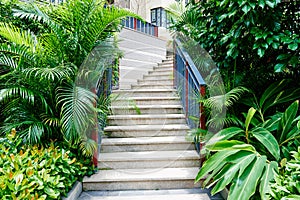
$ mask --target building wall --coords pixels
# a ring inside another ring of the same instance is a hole
[[[114,3],[117,6],[124,8],[126,8],[139,15],[145,19],[146,21],[151,22],[151,9],[160,7],[165,8],[169,6],[171,4],[177,2],[174,0],[115,0]],[[184,1],[186,0],[182,0],[180,1]]]

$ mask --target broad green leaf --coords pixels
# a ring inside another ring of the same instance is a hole
[[[241,150],[233,150],[231,151],[222,151],[218,152],[211,157],[206,161],[205,160],[204,164],[200,170],[195,180],[195,182],[197,182],[201,180],[204,176],[218,167],[220,162],[221,162],[229,156],[234,154]]]
[[[272,46],[274,49],[278,49],[280,45],[278,42],[274,42],[273,41]]]
[[[242,9],[244,13],[248,13],[251,9],[251,6],[247,4],[245,4]]]
[[[258,48],[258,52],[257,52],[259,56],[259,57],[263,57],[265,53],[265,50],[260,48]]]
[[[279,160],[280,158],[280,152],[279,145],[276,139],[272,134],[272,133],[265,129],[261,127],[256,127],[258,128],[255,128],[251,131],[254,137],[270,152],[276,160]]]
[[[279,63],[275,65],[274,68],[275,72],[282,72],[285,68],[286,64],[280,63]]]
[[[288,133],[291,129],[293,120],[295,119],[298,111],[299,105],[299,101],[296,101],[290,105],[286,110],[279,124],[278,129],[278,136],[280,137],[279,142],[279,143],[283,142],[286,138],[287,134],[288,135],[290,134]]]
[[[220,191],[222,191],[232,180],[235,176],[239,169],[239,165],[237,164],[227,164],[214,178],[214,182],[212,182],[210,186],[212,186],[214,183],[215,185],[213,189],[212,188],[211,194],[214,195]]]
[[[259,0],[259,2],[258,2],[260,7],[263,8],[265,7],[265,0]]]
[[[206,186],[214,177],[224,166],[227,162],[228,161],[223,160],[225,161],[220,162],[218,166],[218,167],[215,168],[212,173],[209,174],[208,177],[207,176],[203,183],[203,186]]]
[[[229,157],[233,159],[235,157],[236,159],[232,161],[231,162],[228,158],[228,162],[232,164],[227,166],[227,168],[224,167],[221,172],[214,177],[215,180],[218,180],[217,183],[211,192],[212,194],[213,195],[222,190],[230,183],[232,182],[232,180],[236,175],[241,166],[245,165],[246,164],[247,166],[251,163],[255,156],[254,154],[246,151],[241,151]],[[250,163],[249,161],[250,159]]]
[[[248,111],[245,122],[246,134],[248,133],[250,123],[256,111],[252,106]]]
[[[284,197],[280,200],[299,200],[300,199],[300,195],[290,195],[288,196]]]
[[[274,179],[274,171],[277,171],[278,169],[278,164],[274,161],[271,162],[265,165],[265,167],[262,178],[260,183],[259,190],[261,197],[261,199],[267,199],[266,196],[267,192],[268,194],[270,190],[270,184],[269,182]]]
[[[207,145],[206,146],[207,149],[211,151],[219,151],[230,150],[234,150],[236,149],[249,151],[254,152],[256,151],[254,147],[253,146],[240,141],[234,140],[223,140],[225,141],[220,141],[213,144]]]
[[[289,44],[288,47],[289,49],[294,51],[298,49],[298,43],[291,43],[293,44]]]
[[[255,193],[257,185],[260,180],[263,170],[267,160],[266,156],[261,156],[263,157],[258,157],[249,165],[241,176],[236,178],[230,188],[229,194],[228,196],[228,200],[249,200],[251,196]]]
[[[237,135],[245,133],[243,132],[245,131],[240,128],[236,127],[231,127],[229,128],[223,129],[217,133],[206,143],[207,145],[214,144],[216,142],[223,140],[227,140]]]
[[[267,0],[266,3],[269,7],[274,8],[275,4],[274,2]]]

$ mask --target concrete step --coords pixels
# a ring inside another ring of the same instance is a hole
[[[179,114],[183,113],[182,108],[182,106],[177,104],[178,105],[165,105],[161,104],[163,105],[146,105],[126,106],[111,106],[110,108],[112,112],[113,115],[135,115],[140,114],[138,115],[145,114]]]
[[[156,97],[150,96],[152,97],[133,97],[129,99],[127,98],[118,98],[112,101],[112,105],[115,106],[120,106],[139,105],[181,105],[180,102],[180,98],[178,97]]]
[[[189,128],[187,125],[175,124],[173,125],[145,125],[125,126],[108,126],[104,129],[105,133],[108,137],[120,137],[118,138],[125,137],[150,137],[171,136],[185,136]]]
[[[130,97],[128,98],[135,97],[148,97],[152,96],[161,97],[168,97],[176,95],[176,90],[174,89],[133,89],[131,90],[114,90],[113,93],[120,96],[121,97]],[[169,84],[171,84],[170,82]]]
[[[171,74],[167,74],[169,75],[145,75],[143,76],[143,80],[160,80],[173,79],[173,75]]]
[[[157,84],[155,85],[151,83],[149,84],[132,84],[131,87],[133,89],[172,89],[174,88],[173,84]]]
[[[194,185],[194,180],[198,173],[199,169],[198,167],[193,167],[189,168],[165,168],[139,169],[105,170],[101,170],[96,174],[89,177],[85,177],[83,180],[83,190],[87,190],[91,191],[95,190],[99,190],[101,191],[106,190],[110,191],[115,190],[126,190],[159,189],[180,189],[200,187],[200,182]]]
[[[153,71],[149,71],[148,75],[154,75],[152,76],[161,75],[166,75],[172,77],[173,77],[173,70],[168,70],[170,69],[166,70],[159,70],[161,71],[157,70]]]
[[[108,121],[110,125],[140,125],[159,124],[182,124],[186,123],[185,116],[184,114],[165,114],[163,115],[151,114],[149,115],[114,115],[108,116]]]
[[[174,81],[172,80],[174,79],[169,78],[167,79],[160,79],[154,80],[156,79],[150,80],[138,80],[138,84],[142,84],[140,85],[147,84],[160,85],[164,85],[164,84],[168,85],[172,85]]]
[[[167,136],[165,137],[151,137],[129,138],[104,138],[102,139],[101,148],[101,152],[128,152],[149,151],[153,151],[157,150],[160,151],[183,150],[193,150],[195,145],[191,143],[186,140],[185,136]]]
[[[126,169],[145,168],[143,169],[150,168],[163,168],[170,167],[174,168],[193,167],[200,167],[200,158],[195,150],[181,150],[179,151],[152,151],[130,152],[119,152],[101,153],[99,157],[98,166],[101,169]]]
[[[210,191],[206,189],[195,188],[193,189],[182,189],[160,190],[138,190],[116,191],[97,191],[83,192],[79,198],[78,200],[210,200],[209,193]],[[218,197],[215,197],[212,199],[217,200],[223,200],[221,199],[219,194]]]
[[[165,64],[163,65],[159,64],[158,66],[154,66],[153,69],[154,71],[159,70],[173,70],[173,63],[172,65],[170,64]]]
[[[146,196],[142,195],[132,196],[113,196],[87,197],[82,197],[85,198],[81,200],[146,200],[144,199],[149,200],[210,200],[209,196],[206,194],[166,194],[164,195],[150,195]]]

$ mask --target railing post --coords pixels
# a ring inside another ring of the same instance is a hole
[[[138,19],[134,18],[134,30],[137,30],[137,20]]]
[[[154,27],[154,36],[157,37],[158,37],[158,27]]]
[[[203,103],[200,103],[200,107],[199,112],[200,110],[199,123],[199,128],[204,129],[206,129],[206,124],[205,119],[204,108]],[[206,92],[206,87],[203,85],[200,86],[200,92],[199,90],[201,97],[201,98],[205,96]]]

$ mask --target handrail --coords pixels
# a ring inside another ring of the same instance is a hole
[[[182,103],[188,124],[192,128],[205,128],[205,119],[203,105],[199,101],[199,96],[204,96],[206,91],[206,83],[203,78],[201,74],[190,56],[187,52],[183,44],[178,38],[174,38],[173,46],[174,50],[174,85],[178,90]],[[196,120],[191,119],[191,116],[199,118],[199,122],[195,121]]]
[[[158,26],[152,24],[133,17],[127,17],[122,23],[124,27],[134,30],[135,30],[142,33],[156,37],[158,37]]]

